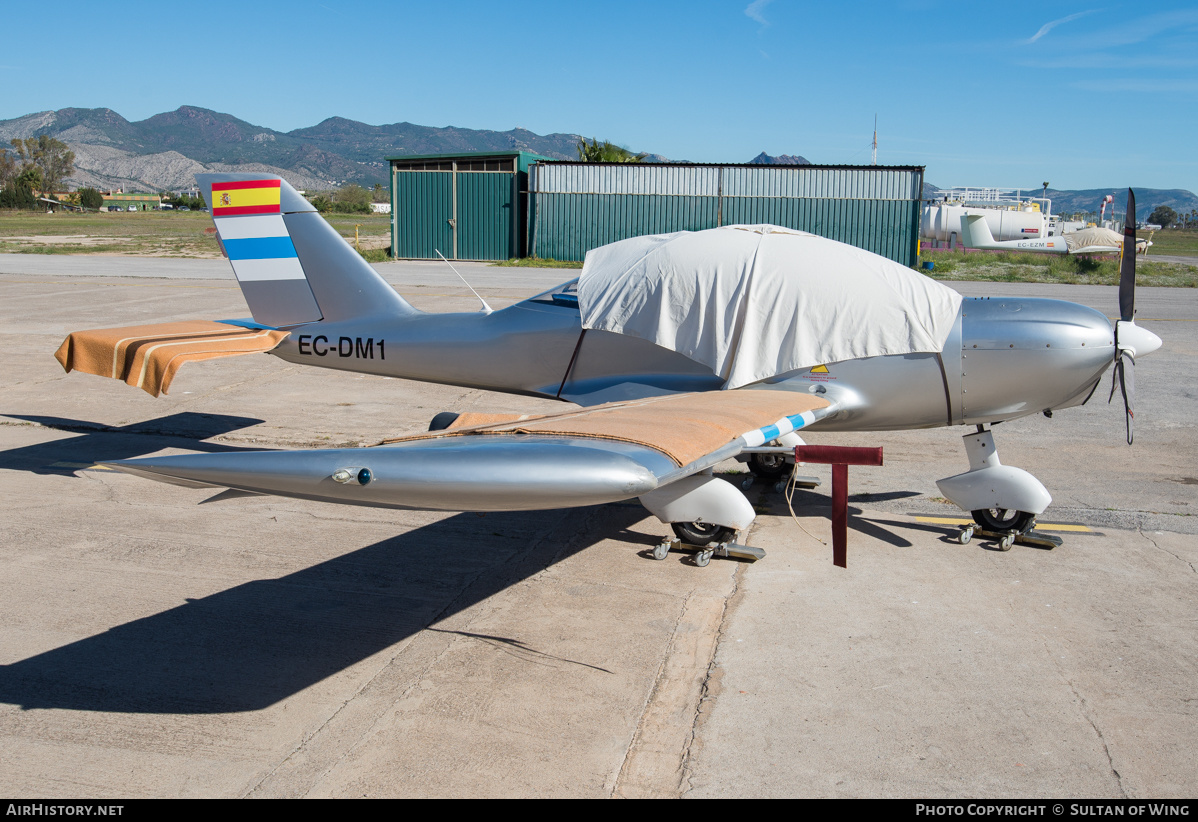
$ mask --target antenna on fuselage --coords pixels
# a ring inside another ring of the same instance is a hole
[[[435,251],[438,255],[454,272],[479,300],[483,307],[483,311],[487,314],[493,313],[493,309],[488,305],[484,298],[483,299],[457,270],[444,256],[439,250],[435,249]]]

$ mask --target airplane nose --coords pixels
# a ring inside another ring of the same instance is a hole
[[[1130,349],[1133,356],[1139,358],[1152,353],[1161,347],[1164,342],[1156,334],[1131,322],[1118,321],[1116,334],[1120,349]]]
[[[962,419],[967,423],[1008,419],[1050,408],[1062,408],[1081,403],[1090,393],[1098,378],[1114,361],[1114,329],[1104,313],[1072,302],[1038,298],[973,298],[963,305],[961,372]]]

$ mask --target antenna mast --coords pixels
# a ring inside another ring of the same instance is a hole
[[[877,131],[876,127],[877,123],[877,116],[875,113],[875,120],[872,145],[872,156],[871,165],[876,166],[877,162]]]

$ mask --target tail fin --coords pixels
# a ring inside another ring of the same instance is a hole
[[[255,321],[274,328],[324,320],[337,321],[371,315],[400,315],[420,313],[398,295],[320,215],[313,206],[281,178],[268,174],[198,174],[196,180],[211,209],[218,234]]]
[[[996,242],[984,216],[980,215],[963,215],[961,223],[961,232],[963,244],[967,247],[982,249],[992,248],[996,247]]]

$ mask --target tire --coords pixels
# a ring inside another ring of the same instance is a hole
[[[755,476],[767,479],[778,479],[790,474],[791,466],[787,461],[785,454],[765,453],[766,454],[755,453],[749,455],[748,465],[750,470]]]
[[[432,418],[428,429],[430,432],[435,431],[445,430],[458,418],[459,414],[454,412],[440,412]]]
[[[1024,533],[1030,527],[1035,518],[1035,514],[1007,509],[981,509],[971,511],[972,517],[979,526],[986,530],[1000,532],[1014,531],[1018,533]]]
[[[671,524],[673,531],[680,540],[691,545],[706,546],[713,543],[717,544],[729,541],[735,535],[735,530],[728,527],[705,523],[677,522]]]

